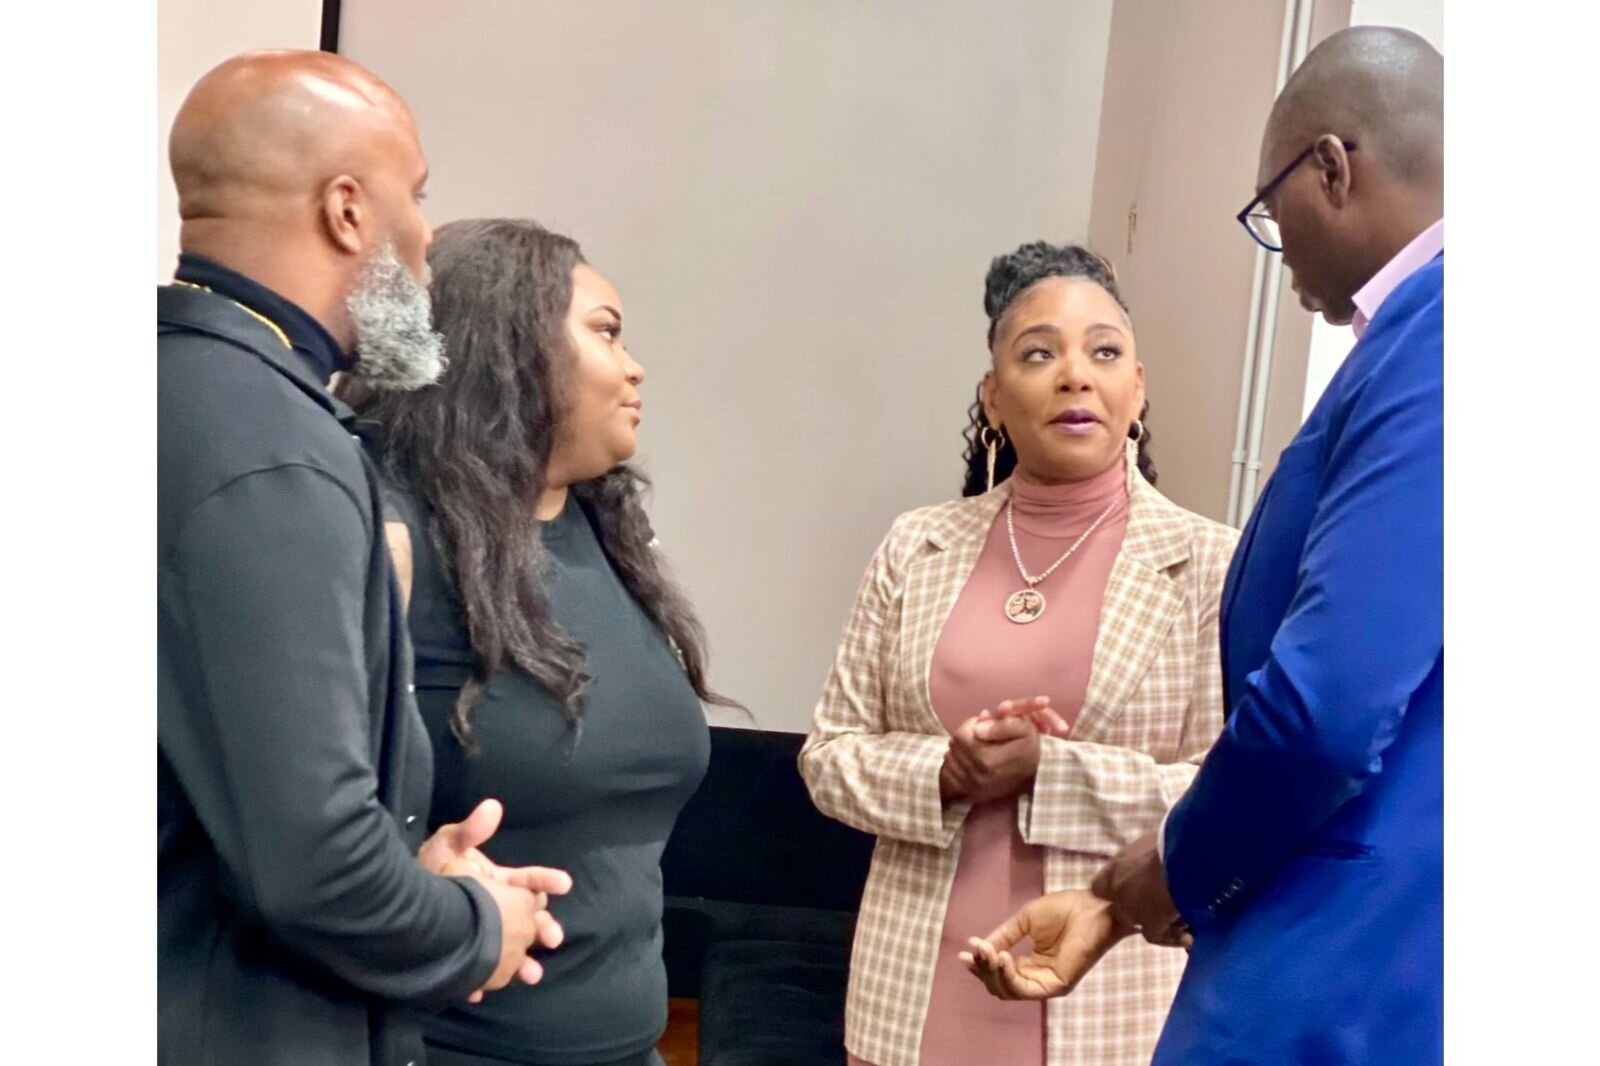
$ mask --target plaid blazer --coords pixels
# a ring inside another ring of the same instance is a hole
[[[867,570],[799,759],[800,770],[821,812],[878,837],[854,942],[846,1015],[848,1051],[876,1066],[916,1066],[945,912],[955,872],[966,806],[941,804],[938,777],[950,736],[933,711],[928,681],[937,640],[981,553],[988,530],[1011,492],[1006,483],[987,494],[909,512],[896,520]],[[1238,532],[1177,507],[1146,482],[1130,461],[1130,511],[1124,542],[1110,574],[1084,706],[1069,740],[1045,737],[1035,784],[1018,802],[1019,829],[1026,842],[1046,848],[1046,891],[1086,887],[1105,860],[1158,822],[1186,788],[1224,723],[1218,639],[1219,601]],[[1182,951],[1155,947],[1134,936],[1114,949],[1071,995],[1048,1005],[1048,1066],[1148,1064],[1187,958]]]

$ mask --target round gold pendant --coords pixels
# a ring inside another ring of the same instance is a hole
[[[1034,588],[1024,588],[1010,596],[1005,605],[1005,612],[1008,619],[1017,624],[1026,624],[1037,620],[1044,612],[1046,604],[1043,595]]]

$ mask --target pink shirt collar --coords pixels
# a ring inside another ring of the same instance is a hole
[[[1360,337],[1385,300],[1399,285],[1416,271],[1430,262],[1444,249],[1443,222],[1442,218],[1417,236],[1356,293],[1353,300],[1356,310],[1352,324],[1356,337]]]

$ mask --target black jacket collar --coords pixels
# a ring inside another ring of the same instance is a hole
[[[325,381],[319,381],[312,366],[298,351],[287,345],[278,331],[231,299],[215,292],[183,285],[158,287],[158,333],[179,332],[198,333],[249,351],[289,379],[309,397],[348,427],[354,427],[356,417],[353,411],[329,392]]]
[[[282,331],[293,348],[312,365],[315,374],[326,383],[337,371],[348,370],[354,363],[323,326],[313,316],[298,305],[251,278],[208,258],[186,252],[180,258],[176,276],[178,282],[202,286],[239,303],[272,321]]]

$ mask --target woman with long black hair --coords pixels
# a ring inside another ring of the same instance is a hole
[[[641,501],[646,479],[627,465],[637,446],[644,370],[625,346],[622,298],[571,240],[530,221],[499,219],[457,222],[439,229],[429,253],[435,326],[444,337],[450,363],[436,387],[354,398],[391,489],[393,555],[408,597],[419,704],[433,740],[436,767],[433,820],[457,822],[487,796],[503,800],[506,821],[483,849],[495,863],[559,867],[572,874],[572,893],[550,903],[567,936],[561,948],[543,957],[545,979],[437,1014],[427,1025],[429,1064],[529,1063],[556,1066],[651,1063],[667,1017],[666,975],[661,953],[662,888],[659,860],[678,813],[703,777],[710,746],[702,703],[728,703],[708,688],[704,631],[662,565]]]

